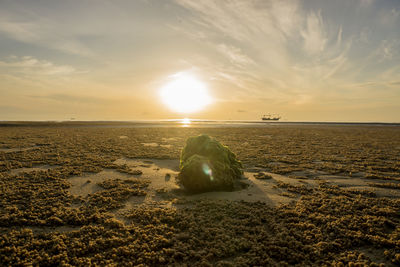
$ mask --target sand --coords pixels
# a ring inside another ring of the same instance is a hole
[[[118,264],[125,265],[213,265],[217,266],[278,265],[376,265],[394,266],[400,264],[400,130],[396,127],[324,126],[276,126],[268,128],[155,128],[17,127],[1,128],[0,136],[0,262],[6,265],[69,265],[78,266]],[[232,192],[213,192],[191,195],[174,182],[179,170],[179,154],[186,138],[201,133],[209,134],[230,147],[244,164],[243,189]]]

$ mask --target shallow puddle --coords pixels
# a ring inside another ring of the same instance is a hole
[[[67,179],[71,183],[71,187],[68,189],[71,194],[78,196],[86,197],[88,194],[92,194],[103,189],[96,183],[101,183],[108,179],[126,179],[130,177],[135,177],[132,175],[125,174],[114,170],[104,170],[94,174],[90,174],[82,176],[76,176]]]
[[[141,178],[148,178],[151,182],[148,188],[151,190],[165,189],[168,190],[180,188],[176,184],[175,180],[175,176],[178,175],[179,169],[179,160],[171,160],[167,159],[163,160],[157,159],[132,159],[122,158],[114,161],[115,164],[122,165],[126,164],[129,167],[136,170],[140,170],[142,173]]]
[[[171,137],[173,138],[162,138],[162,140],[163,142],[176,141],[180,140],[181,138],[176,137],[178,138]]]
[[[168,148],[172,148],[172,145],[168,144],[161,144],[160,147]]]
[[[157,147],[160,145],[157,143],[142,143],[143,146],[150,147]]]

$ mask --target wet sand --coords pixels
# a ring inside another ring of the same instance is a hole
[[[117,264],[128,265],[213,265],[217,266],[256,265],[353,265],[358,264],[394,266],[400,263],[400,127],[301,125],[261,128],[190,128],[167,127],[159,128],[29,127],[3,127],[0,132],[0,261],[6,265],[58,265],[67,264],[80,266]],[[212,192],[190,195],[174,181],[179,171],[179,154],[187,137],[203,133],[208,134],[230,147],[244,164],[243,189],[232,192]]]

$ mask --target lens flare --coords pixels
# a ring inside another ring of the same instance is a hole
[[[208,164],[204,163],[202,166],[203,171],[208,177],[209,175],[210,180],[212,181],[214,180],[213,176],[212,171]]]

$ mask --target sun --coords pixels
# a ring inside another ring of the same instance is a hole
[[[202,110],[206,106],[212,102],[212,99],[208,92],[206,85],[202,82],[192,75],[185,73],[179,73],[170,77],[173,79],[160,89],[160,95],[163,102],[172,110],[179,113],[191,113]]]

